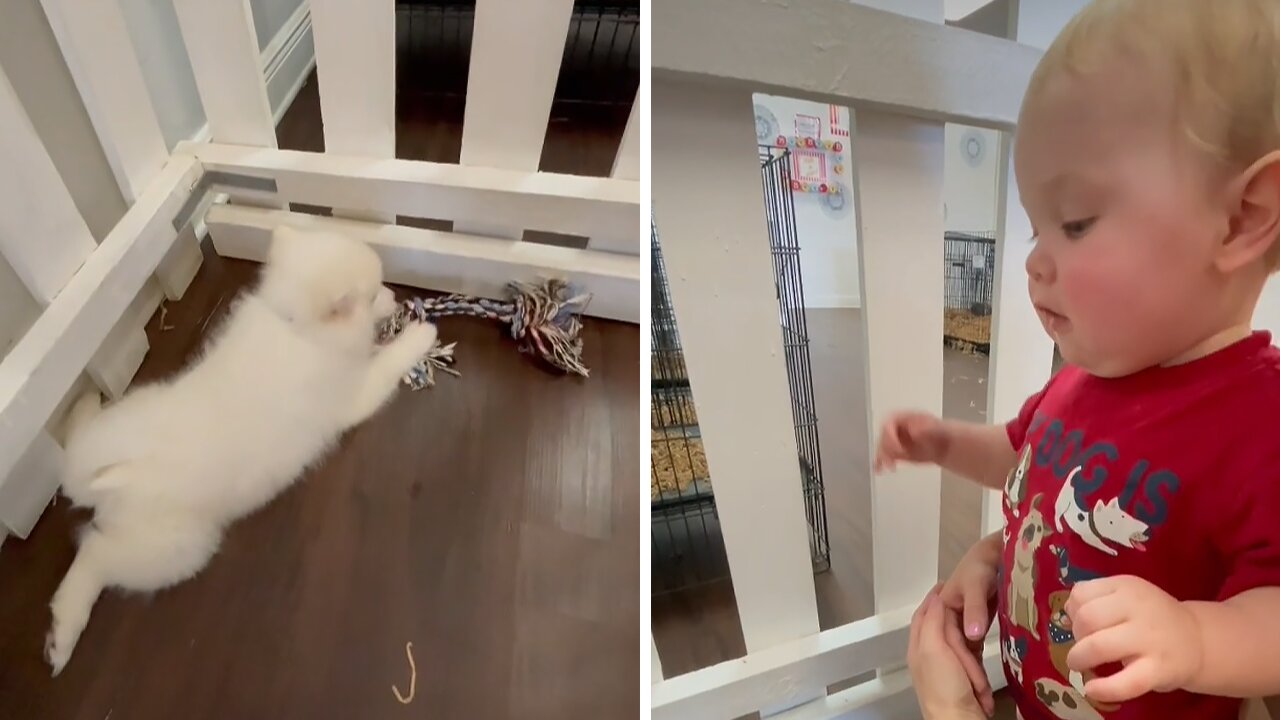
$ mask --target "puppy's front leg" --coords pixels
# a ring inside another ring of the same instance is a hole
[[[431,323],[413,323],[404,329],[400,335],[387,346],[378,350],[371,361],[362,386],[357,395],[350,421],[351,426],[359,424],[374,414],[394,393],[402,377],[434,346],[437,336],[437,328]]]

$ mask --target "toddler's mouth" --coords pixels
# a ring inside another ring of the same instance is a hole
[[[1042,305],[1035,305],[1035,308],[1043,324],[1052,332],[1059,332],[1067,328],[1069,322],[1066,316],[1049,309]]]

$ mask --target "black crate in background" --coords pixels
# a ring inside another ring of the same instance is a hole
[[[631,105],[639,86],[639,0],[580,0],[575,2],[555,93],[555,102],[619,104]],[[396,4],[397,64],[397,88],[399,92],[465,97],[474,23],[475,0],[398,0]],[[512,72],[519,72],[519,58],[512,57]]]
[[[652,431],[654,456],[697,470],[690,485],[683,490],[664,489],[652,501],[652,592],[661,594],[727,578],[729,574],[716,508],[710,468],[705,473],[695,460],[701,437],[677,328],[656,225],[651,225]],[[763,146],[759,149],[765,210],[788,381],[814,572],[830,568],[830,552],[808,337],[790,175],[789,154],[785,149]],[[655,484],[659,465],[655,462],[653,471]]]

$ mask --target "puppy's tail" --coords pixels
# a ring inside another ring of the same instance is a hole
[[[45,641],[45,656],[54,676],[58,675],[66,665],[88,621],[92,608],[104,587],[101,564],[104,539],[100,531],[94,529],[86,533],[75,559],[51,601],[52,626]]]

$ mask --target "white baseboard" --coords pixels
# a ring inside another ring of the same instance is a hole
[[[261,51],[261,62],[266,89],[274,123],[278,124],[293,102],[315,65],[316,60],[309,5],[304,1],[289,19]],[[206,122],[190,139],[195,142],[208,142],[211,138],[210,128]]]

